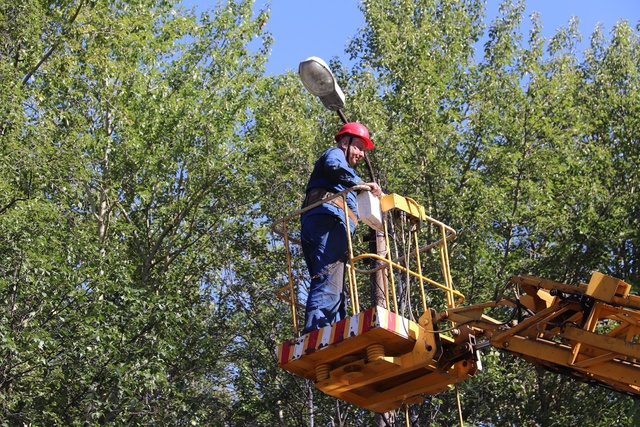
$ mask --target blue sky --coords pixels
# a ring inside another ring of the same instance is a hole
[[[289,70],[296,70],[299,62],[310,56],[319,56],[327,62],[336,55],[346,62],[348,58],[344,53],[348,40],[356,35],[358,30],[364,26],[364,18],[358,7],[359,0],[273,0],[269,2],[265,0],[256,0],[256,8],[270,7],[272,17],[265,28],[273,34],[274,43],[267,67],[267,74],[279,74]],[[588,44],[589,37],[599,22],[603,25],[604,33],[608,35],[615,23],[622,19],[627,19],[633,28],[640,22],[640,0],[528,0],[526,14],[528,23],[528,16],[535,11],[540,13],[544,36],[548,38],[554,34],[559,27],[566,26],[572,16],[578,17],[584,46]],[[217,0],[182,0],[185,6],[195,6],[202,10],[213,7]],[[498,6],[502,0],[487,0],[487,19],[492,20],[498,13]]]

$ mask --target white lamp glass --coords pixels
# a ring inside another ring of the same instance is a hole
[[[344,94],[337,84],[331,71],[328,66],[321,58],[315,57],[310,57],[303,61],[299,65],[299,74],[302,81],[307,90],[320,98],[326,108],[333,110],[338,110],[344,108]]]

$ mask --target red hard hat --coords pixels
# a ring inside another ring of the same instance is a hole
[[[374,145],[370,139],[369,133],[366,127],[360,123],[354,122],[350,122],[343,125],[335,136],[336,143],[340,139],[340,135],[347,134],[358,137],[365,141],[365,150],[373,149]]]

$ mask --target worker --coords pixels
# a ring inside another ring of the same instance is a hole
[[[301,238],[302,248],[310,276],[310,287],[306,304],[304,334],[329,325],[346,317],[345,277],[344,277],[348,248],[345,218],[345,209],[349,222],[349,229],[353,236],[357,223],[356,192],[349,192],[346,197],[348,206],[344,206],[343,198],[339,197],[322,204],[302,214]],[[365,155],[365,151],[374,148],[367,129],[363,124],[351,122],[343,125],[335,136],[336,146],[324,152],[316,161],[306,188],[306,196],[303,207],[309,206],[334,194],[357,185],[368,185],[373,195],[378,196],[382,193],[380,186],[374,182],[365,182],[358,176],[353,168]]]

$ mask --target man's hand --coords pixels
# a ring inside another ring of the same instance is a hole
[[[381,187],[376,183],[374,182],[370,182],[362,184],[369,186],[371,189],[371,193],[375,196],[380,196],[382,193]]]

